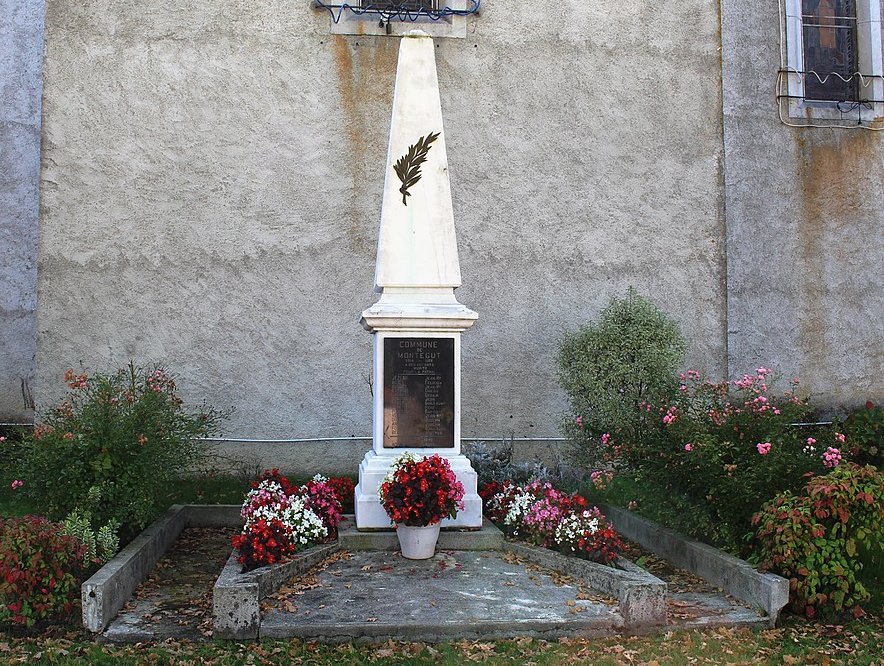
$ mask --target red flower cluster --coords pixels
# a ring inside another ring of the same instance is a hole
[[[512,486],[508,481],[502,483],[494,481],[487,483],[477,491],[483,502],[483,508],[487,507],[488,501],[493,496],[503,492]]]
[[[74,537],[61,534],[63,526],[42,517],[27,516],[22,518],[0,518],[0,625],[9,624],[32,626],[38,621],[65,616],[71,612],[79,595],[80,585],[87,547]]]
[[[257,489],[261,482],[267,480],[277,482],[281,487],[286,495],[292,495],[297,490],[297,486],[291,483],[287,477],[281,474],[278,468],[274,468],[271,470],[266,470],[254,480],[252,481],[251,486],[253,489]]]
[[[455,518],[458,510],[462,505],[464,490],[463,485],[458,481],[447,460],[436,454],[419,459],[408,457],[399,462],[395,462],[391,472],[381,485],[379,490],[384,508],[394,523],[409,526],[426,526],[435,524],[447,517]]]
[[[282,521],[274,519],[268,521],[260,519],[250,525],[243,533],[232,538],[232,544],[239,552],[238,561],[246,570],[277,563],[285,559],[289,555],[295,553],[297,546],[289,539],[288,530]]]
[[[332,477],[328,480],[327,484],[335,493],[342,506],[342,510],[346,512],[352,512],[354,505],[355,482],[351,478],[344,476],[339,477]]]
[[[232,544],[239,552],[238,560],[245,571],[266,565],[278,563],[301,548],[308,547],[321,540],[335,538],[337,527],[341,519],[342,508],[335,492],[324,477],[318,476],[301,486],[295,485],[275,468],[263,473],[252,482],[252,489],[245,499],[241,513],[245,523],[241,534],[233,537]]]
[[[577,533],[568,534],[568,530],[560,529],[559,549],[564,553],[604,564],[608,564],[615,560],[620,553],[624,549],[624,545],[619,536],[597,507],[593,508],[574,515],[577,520],[572,521],[583,528],[573,531]]]

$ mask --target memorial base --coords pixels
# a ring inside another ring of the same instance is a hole
[[[362,530],[394,529],[392,522],[381,504],[377,491],[392,461],[402,450],[392,450],[390,454],[379,455],[370,449],[359,466],[359,481],[355,491],[355,509],[357,529]],[[431,452],[409,449],[417,455],[428,455],[436,452],[448,460],[458,479],[464,486],[464,506],[455,519],[446,519],[442,521],[441,528],[480,528],[482,524],[482,501],[477,492],[477,475],[467,457],[461,454],[455,455],[447,455],[437,450]]]

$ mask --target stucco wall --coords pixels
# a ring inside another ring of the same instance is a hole
[[[190,0],[140,2],[138,12],[114,3],[48,1],[47,16],[38,371],[39,403],[47,405],[58,395],[63,368],[81,363],[88,369],[118,365],[130,358],[163,361],[180,374],[188,397],[235,408],[227,433],[250,437],[364,435],[370,433],[370,336],[356,324],[361,310],[374,301],[373,271],[397,48],[396,38],[329,36],[329,16],[302,3]],[[720,376],[726,372],[724,229],[717,3],[707,0],[617,4],[597,1],[534,5],[498,0],[469,21],[467,39],[437,39],[437,58],[464,285],[458,300],[480,313],[479,323],[463,337],[463,435],[556,436],[564,401],[555,378],[555,353],[563,331],[585,322],[630,285],[655,299],[682,322],[691,345],[691,363]]]
[[[884,400],[884,177],[884,133],[860,129],[790,128],[778,121],[774,87],[781,57],[777,5],[759,0],[722,1],[724,117],[728,243],[728,274],[729,370],[733,376],[764,363],[791,377],[799,377],[821,407],[856,406],[869,399]]]
[[[0,421],[28,421],[33,415],[31,387],[33,381],[36,345],[36,322],[37,238],[39,198],[41,78],[43,34],[43,0],[0,0]]]

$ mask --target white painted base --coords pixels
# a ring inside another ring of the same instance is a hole
[[[377,491],[394,457],[403,450],[392,451],[389,455],[377,455],[374,450],[369,450],[359,466],[359,481],[355,491],[355,514],[357,529],[393,529],[393,524],[380,502]],[[449,456],[442,452],[433,450],[448,460],[459,481],[463,484],[465,490],[464,509],[460,511],[455,519],[444,519],[441,524],[442,528],[453,527],[478,528],[482,526],[482,502],[477,493],[477,475],[467,457],[461,454]],[[411,449],[416,455],[426,455],[419,449]]]

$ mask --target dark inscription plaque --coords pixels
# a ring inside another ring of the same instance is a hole
[[[384,435],[383,444],[385,448],[454,448],[455,389],[454,338],[385,338],[384,343]]]

